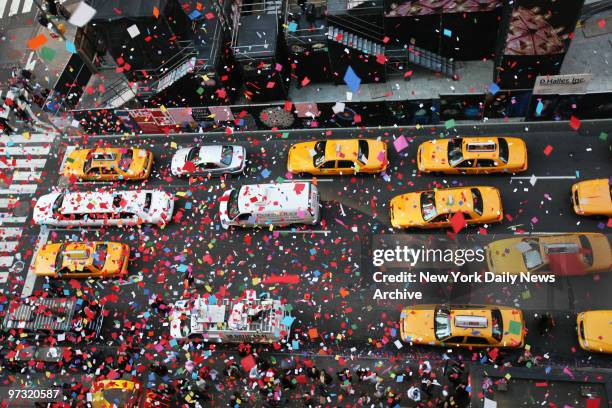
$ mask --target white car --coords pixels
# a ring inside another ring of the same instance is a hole
[[[236,145],[208,145],[206,146],[183,148],[177,150],[172,159],[171,166],[171,171],[173,175],[178,176],[188,175],[192,174],[197,175],[216,175],[240,173],[244,171],[246,160],[246,148]]]
[[[34,222],[41,225],[56,226],[130,226],[145,223],[163,225],[169,223],[173,214],[174,204],[172,195],[160,190],[142,190],[138,191],[90,192],[71,192],[65,193],[57,192],[44,195],[39,198],[35,206],[33,214]]]

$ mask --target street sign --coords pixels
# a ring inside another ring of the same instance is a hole
[[[571,74],[567,75],[537,76],[533,90],[533,95],[560,94],[567,94],[586,93],[588,85],[592,78],[592,74]]]

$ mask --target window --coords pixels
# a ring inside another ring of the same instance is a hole
[[[318,141],[320,142],[316,142],[314,148],[315,154],[313,157],[313,163],[315,167],[320,167],[320,165],[324,163],[325,159],[325,157],[326,141]]]
[[[454,167],[459,168],[472,168],[474,164],[474,160],[470,159],[471,160],[465,160],[461,162],[454,165]]]
[[[114,195],[112,203],[113,207],[117,208],[121,207],[121,205],[122,197],[119,195]]]
[[[482,216],[484,207],[483,202],[481,191],[476,188],[472,188],[471,190],[473,202],[473,208],[474,212],[481,216]]]
[[[502,162],[507,163],[508,163],[509,157],[509,147],[507,142],[505,138],[500,138],[498,139],[499,147],[499,158]]]
[[[60,210],[61,210],[63,202],[64,196],[63,194],[60,194],[55,201],[52,207],[52,211],[55,217],[61,216],[62,215]]]
[[[462,145],[462,138],[454,138],[449,141],[448,146],[448,161],[450,165],[454,167],[458,163],[463,160]]]
[[[131,149],[127,149],[125,153],[122,154],[118,164],[118,166],[123,172],[127,172],[129,169],[133,161],[133,150]]]
[[[582,255],[584,261],[587,265],[592,266],[594,261],[593,252],[591,244],[587,236],[583,235],[579,235],[579,237],[582,249],[581,251]]]
[[[369,151],[369,145],[367,141],[365,140],[359,140],[358,143],[358,148],[357,159],[361,162],[365,164],[367,163]]]
[[[431,191],[427,192],[423,192],[420,199],[421,205],[421,210],[424,221],[428,222],[433,219],[438,215],[437,209],[435,203],[435,192]]]
[[[466,151],[471,152],[493,152],[497,149],[495,143],[491,142],[487,142],[485,143],[467,143],[466,150]]]
[[[446,307],[437,307],[435,311],[434,323],[434,327],[435,335],[438,340],[443,340],[448,337],[451,333],[451,325],[450,310]]]
[[[250,213],[242,213],[244,214],[240,214],[238,218],[239,221],[247,221],[251,218],[252,214]]]
[[[104,266],[106,260],[107,252],[107,245],[105,244],[98,244],[100,245],[96,245],[95,251],[93,255],[93,265],[96,269],[101,270]]]
[[[451,337],[445,340],[444,339],[444,343],[451,343],[460,344],[464,343],[464,337],[462,336],[453,336],[455,337]]]
[[[486,338],[473,336],[468,336],[466,340],[466,343],[472,344],[476,344],[483,345],[489,344],[488,340]]]
[[[328,161],[323,163],[318,167],[321,169],[334,169],[336,166],[336,161]]]
[[[86,173],[90,173],[92,161],[92,156],[90,155],[88,155],[84,163],[83,167],[83,171]]]
[[[238,196],[239,192],[238,189],[234,189],[230,194],[228,202],[228,218],[233,219],[239,215],[238,200]]]
[[[100,174],[103,175],[111,175],[115,174],[115,170],[114,172],[113,168],[107,167],[100,167],[99,170]]]
[[[60,270],[63,264],[63,252],[65,247],[64,244],[62,244],[59,249],[58,253],[56,257],[55,264],[55,270],[58,271]]]
[[[199,149],[200,148],[194,147],[190,149],[186,157],[186,160],[192,162],[198,157]]]
[[[445,214],[441,214],[436,217],[429,222],[436,223],[444,223],[448,222],[450,218],[450,214],[446,214],[445,212]]]
[[[488,159],[478,159],[476,163],[476,167],[480,168],[495,167],[496,167],[496,164],[494,160]]]
[[[501,342],[503,335],[503,321],[501,311],[498,309],[491,309],[492,327],[492,336],[496,341]]]
[[[540,253],[539,241],[536,239],[528,239],[523,240],[520,248],[526,267],[529,271],[536,269],[542,266],[544,262]],[[522,244],[527,245],[523,248]]]
[[[208,163],[204,163],[202,167],[203,167],[208,170],[211,170],[218,169],[218,168],[217,164],[210,162],[206,162]]]
[[[223,146],[222,149],[221,158],[220,162],[226,166],[228,166],[231,164],[233,155],[233,150],[232,146]]]
[[[339,160],[337,163],[337,168],[342,169],[354,169],[355,165],[355,163],[351,161],[347,160]]]
[[[150,209],[152,200],[152,193],[145,193],[145,200],[143,208],[143,212],[148,213]]]

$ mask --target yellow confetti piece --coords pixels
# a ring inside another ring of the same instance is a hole
[[[512,376],[510,375],[512,374],[508,373],[504,376],[507,380],[510,380]]]
[[[165,113],[166,111],[167,113],[167,110],[165,106],[163,105],[161,105],[160,108],[161,111]]]
[[[212,249],[214,246],[214,244],[210,243],[208,245],[209,249]]]
[[[172,141],[171,144],[171,148],[176,149],[177,149],[178,146],[177,146],[176,142]]]
[[[207,284],[206,286],[205,284],[205,288],[208,292],[212,292],[212,288]]]
[[[526,344],[524,348],[525,348],[525,350],[529,351],[531,348],[532,347],[528,344]]]
[[[258,285],[260,282],[261,281],[260,278],[256,277],[255,276],[252,280],[252,284],[254,285]]]
[[[184,197],[188,194],[186,192],[178,191],[180,192],[176,192],[176,195],[180,197]]]
[[[23,136],[26,140],[29,140],[31,136],[29,132],[25,132],[24,131]]]

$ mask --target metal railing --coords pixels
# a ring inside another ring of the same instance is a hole
[[[232,31],[231,45],[232,49],[237,48],[245,48],[243,47],[238,47],[237,44],[240,26],[240,20],[242,16],[272,14],[276,15],[276,22],[273,34],[275,38],[278,33],[278,20],[282,5],[282,0],[279,8],[276,2],[272,0],[266,1],[265,0],[260,2],[247,4],[238,4],[234,11],[234,28]]]
[[[296,0],[287,0],[285,3],[284,19],[285,35],[289,43],[289,39],[294,40],[303,44],[309,44],[308,40],[316,37],[320,37],[324,38],[326,34],[326,29],[325,25],[321,25],[320,27],[298,28],[294,30],[289,30],[289,24],[292,22],[288,20],[290,16],[298,14],[302,11]],[[309,4],[312,4],[316,7],[322,7],[327,4],[327,0],[320,0],[316,1],[310,1]]]
[[[328,24],[344,29],[360,36],[376,42],[382,42],[384,35],[383,30],[379,27],[360,18],[350,15],[328,15],[327,18]]]

